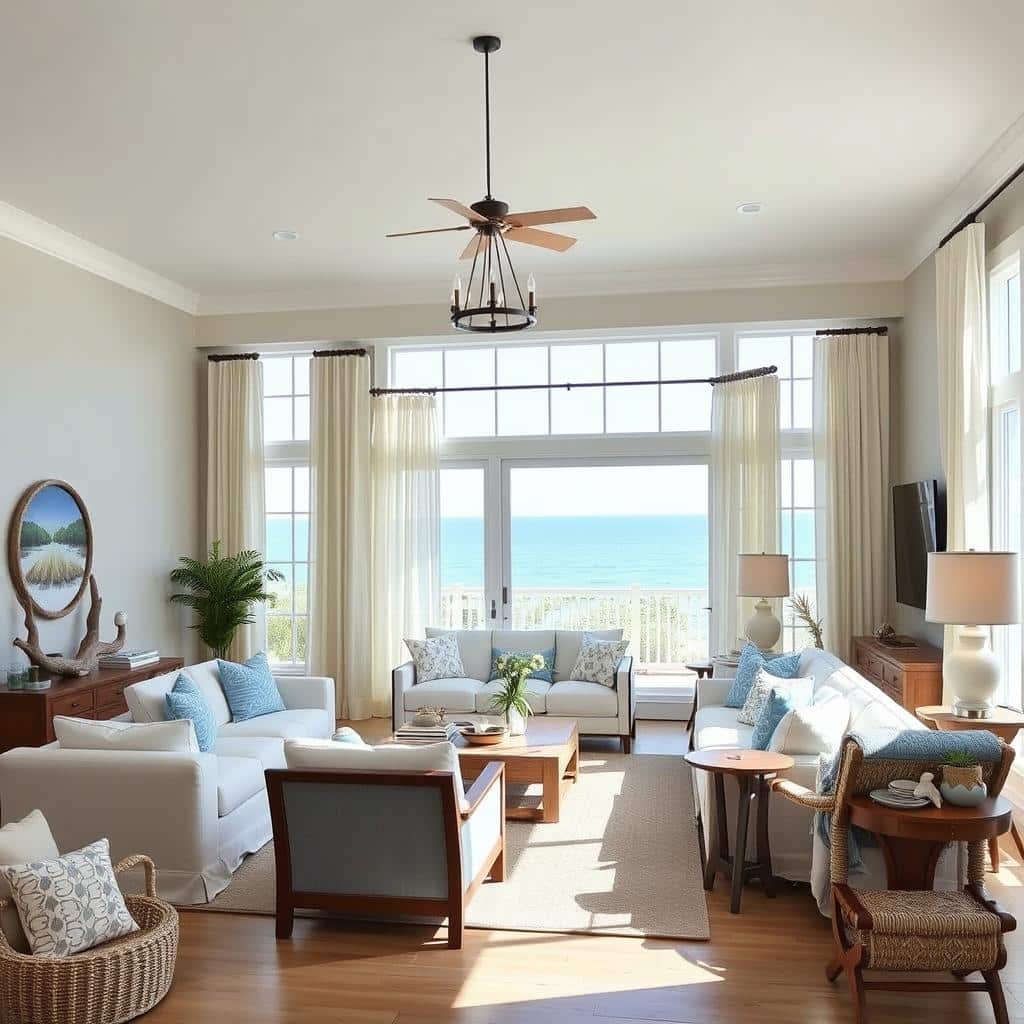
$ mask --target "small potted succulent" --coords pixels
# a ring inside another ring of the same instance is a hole
[[[490,707],[503,716],[510,736],[525,735],[527,717],[533,712],[526,698],[526,681],[532,673],[545,667],[544,658],[539,654],[508,654],[497,658],[496,667],[501,677],[501,688],[492,696]]]
[[[982,769],[976,758],[966,751],[950,751],[942,759],[942,778],[940,789],[943,798],[952,804],[959,806],[976,806],[987,796],[987,790],[982,780]]]

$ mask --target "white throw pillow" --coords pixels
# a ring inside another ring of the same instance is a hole
[[[450,742],[421,745],[382,744],[374,747],[317,739],[291,739],[284,742],[284,751],[287,767],[292,770],[323,769],[339,771],[354,770],[385,771],[444,771],[453,772],[459,806],[465,807],[465,793],[457,752]]]
[[[610,641],[603,640],[586,633],[582,638],[579,654],[570,675],[571,680],[598,683],[610,688],[615,686],[615,676],[617,668],[629,645],[629,640]]]
[[[787,678],[774,675],[762,667],[758,669],[753,683],[737,716],[737,722],[754,727],[773,690],[788,694],[797,683],[802,688],[806,688],[808,701],[810,700],[813,682],[810,678]]]
[[[139,927],[129,913],[117,883],[110,860],[108,840],[102,839],[80,850],[56,859],[34,861],[0,868],[0,872],[9,884],[33,955],[64,958],[137,931]]]
[[[12,865],[41,860],[51,860],[59,857],[59,851],[42,811],[34,810],[19,821],[10,823],[0,828],[0,865]],[[13,904],[0,911],[0,927],[12,948],[17,952],[28,953],[30,949],[15,906]],[[10,898],[12,892],[7,881],[0,873],[0,899]]]
[[[832,754],[837,750],[847,729],[850,715],[850,704],[844,697],[835,696],[823,702],[793,709],[785,715],[775,730],[769,744],[769,751],[793,755]]]
[[[125,750],[199,753],[199,747],[192,721],[187,719],[152,722],[99,721],[61,716],[55,716],[53,720],[55,736],[62,749],[91,750]]]
[[[464,678],[465,674],[456,636],[449,633],[435,637],[419,640],[406,639],[405,643],[409,650],[416,668],[417,683],[446,678]]]

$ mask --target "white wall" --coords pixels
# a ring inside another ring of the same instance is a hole
[[[179,555],[199,553],[199,463],[200,365],[196,351],[193,317],[10,240],[0,238],[0,511],[4,532],[19,496],[31,483],[47,477],[66,479],[79,491],[89,508],[95,536],[94,570],[103,600],[102,636],[111,636],[114,611],[128,611],[128,646],[157,645],[165,653],[192,657],[196,648],[179,611],[167,604],[168,574]],[[73,614],[51,623],[39,619],[42,644],[48,651],[74,649],[82,637],[88,597]],[[6,570],[0,571],[0,629],[9,638],[0,642],[0,664],[15,659],[9,639],[23,633],[23,618]]]

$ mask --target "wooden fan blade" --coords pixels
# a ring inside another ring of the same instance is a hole
[[[466,247],[460,255],[460,259],[471,259],[479,253],[480,258],[484,256],[490,243],[490,236],[478,234]]]
[[[393,233],[387,234],[385,237],[389,238],[428,234],[429,233],[436,233],[467,230],[471,226],[467,224],[454,227],[450,227],[441,229],[431,229]]]
[[[552,209],[509,214],[504,218],[505,222],[515,227],[522,226],[548,224],[596,219],[596,215],[588,207],[580,206],[579,207]]]
[[[573,237],[528,227],[518,227],[507,230],[504,234],[505,239],[541,247],[561,252],[567,250],[576,243],[577,239]]]
[[[453,199],[439,198],[429,197],[429,201],[437,203],[443,206],[473,223],[484,223],[487,219],[465,205]]]

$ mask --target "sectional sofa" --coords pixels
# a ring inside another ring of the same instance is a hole
[[[571,674],[578,657],[584,630],[448,630],[430,627],[426,631],[427,638],[454,631],[466,676],[418,682],[414,662],[408,661],[393,670],[393,724],[396,729],[424,706],[444,706],[449,713],[471,720],[495,716],[489,704],[500,683],[490,681],[492,648],[535,653],[556,650],[551,684],[533,677],[527,681],[527,699],[534,714],[577,719],[580,734],[618,737],[626,753],[635,734],[636,700],[632,657],[627,653],[618,664],[613,687],[572,679]],[[622,629],[585,631],[592,637],[608,640],[622,640]]]

